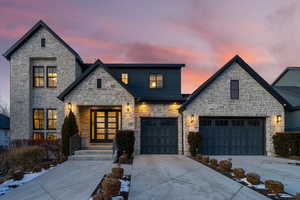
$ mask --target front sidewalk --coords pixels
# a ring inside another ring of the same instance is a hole
[[[68,200],[87,200],[94,190],[100,181],[104,174],[110,171],[113,165],[111,160],[109,161],[75,161],[69,160],[58,166],[41,176],[9,192],[3,196],[0,196],[0,200]]]

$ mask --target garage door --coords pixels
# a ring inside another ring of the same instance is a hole
[[[265,120],[262,118],[217,118],[199,117],[199,129],[203,136],[203,142],[201,146],[201,153],[209,155],[263,155],[265,151],[264,145],[265,141]]]
[[[177,118],[141,118],[141,154],[177,154],[178,150],[178,137]]]

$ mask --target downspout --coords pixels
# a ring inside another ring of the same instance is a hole
[[[182,139],[181,137],[182,147],[182,155],[184,155],[184,129],[183,124],[184,126],[183,119],[183,114],[182,110],[180,110],[181,120],[181,135]]]

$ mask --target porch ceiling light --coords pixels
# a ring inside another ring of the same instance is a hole
[[[282,116],[281,115],[277,115],[276,118],[276,122],[279,123],[282,121]]]
[[[73,110],[72,109],[72,105],[69,101],[68,106],[69,111]]]

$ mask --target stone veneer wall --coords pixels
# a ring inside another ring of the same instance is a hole
[[[135,108],[136,118],[135,122],[136,132],[135,153],[140,155],[140,150],[141,150],[140,146],[141,126],[141,117],[178,117],[178,153],[181,154],[182,150],[182,139],[181,135],[182,131],[181,121],[181,117],[179,114],[178,109],[180,105],[172,103],[168,104],[152,104],[144,103],[146,104],[138,103]]]
[[[32,108],[56,108],[58,112],[57,115],[57,131],[60,132],[60,131],[64,117],[64,108],[63,103],[56,98],[69,84],[75,80],[76,75],[75,64],[76,66],[75,56],[57,40],[47,30],[42,28],[38,31],[21,47],[12,55],[10,62],[11,68],[10,86],[11,88],[10,97],[11,107],[11,138],[13,139],[30,138],[32,133]],[[33,64],[44,65],[42,66],[53,65],[57,66],[58,79],[57,88],[32,88],[32,66]],[[46,48],[41,48],[40,43],[41,38],[46,38]]]
[[[193,101],[183,112],[184,117],[184,135],[185,153],[188,154],[188,150],[187,135],[189,131],[195,131],[199,130],[199,125],[198,116],[205,116],[236,116],[259,117],[266,117],[266,150],[268,155],[272,155],[274,153],[272,141],[272,136],[277,132],[284,131],[284,109],[282,105],[262,87],[243,69],[236,63],[235,63],[220,76]],[[240,80],[240,96],[239,100],[234,100],[230,99],[230,80]],[[276,115],[282,115],[282,121],[279,123],[276,122]],[[195,114],[195,121],[191,124],[191,115]]]

